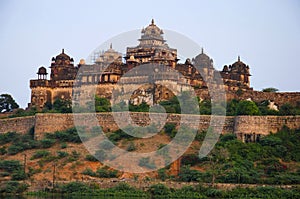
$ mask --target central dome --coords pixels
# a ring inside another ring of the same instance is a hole
[[[164,40],[162,35],[164,34],[162,30],[157,26],[154,24],[154,20],[152,18],[151,24],[146,27],[145,29],[143,28],[141,32],[142,33],[141,38],[140,40],[139,38],[140,44],[140,46],[149,45],[151,45],[160,46],[164,44],[165,40]]]

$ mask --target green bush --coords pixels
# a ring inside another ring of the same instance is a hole
[[[46,157],[50,155],[50,152],[45,150],[38,150],[40,151],[36,151],[31,158],[31,160],[35,159],[42,158]]]
[[[166,186],[162,184],[154,184],[156,185],[152,185],[149,189],[150,193],[155,196],[165,196],[165,197],[167,196],[171,193],[170,189]]]
[[[100,144],[100,146],[99,144],[100,149],[109,150],[113,148],[114,148],[114,144],[110,141],[108,140],[103,140]]]
[[[62,148],[60,149],[64,149],[67,148],[67,144],[64,142],[62,142],[60,146]]]
[[[46,134],[46,138],[49,139],[56,139],[60,141],[61,142],[66,142],[81,143],[81,140],[75,127],[73,128],[71,128],[64,131],[57,131],[53,134]]]
[[[105,161],[103,160],[107,159],[107,155],[105,151],[103,150],[97,150],[95,153],[94,157],[100,161]]]
[[[0,148],[0,155],[3,155],[7,153],[6,146],[5,148],[4,146]]]
[[[124,132],[123,130],[119,129],[110,134],[108,138],[110,138],[108,139],[114,143],[116,143],[121,140],[124,139],[130,140],[134,139],[134,137]],[[126,131],[132,131],[133,129],[132,127],[128,126],[127,128],[126,126]]]
[[[104,167],[105,168],[101,168],[96,171],[97,176],[101,178],[113,178],[117,177],[118,171],[114,170],[109,170],[108,168]]]
[[[260,112],[256,104],[252,101],[243,100],[241,101],[237,104],[236,111],[237,115],[260,115]]]
[[[18,153],[23,151],[24,150],[22,146],[15,145],[11,145],[8,147],[8,151],[7,151],[9,155],[14,155]]]
[[[63,158],[68,156],[69,154],[67,152],[63,151],[57,151],[57,154],[59,158]]]
[[[199,181],[198,180],[198,179],[201,175],[199,171],[193,170],[191,170],[189,166],[183,166],[180,171],[179,176],[179,180],[185,182]]]
[[[127,148],[127,151],[135,151],[136,149],[136,148],[133,142],[130,142]]]
[[[53,143],[57,142],[53,139],[42,139],[44,140],[40,140],[40,146],[43,148],[49,148],[55,144]]]
[[[17,194],[22,193],[26,191],[28,188],[30,186],[24,183],[20,183],[16,181],[7,181],[9,182],[5,182],[1,187],[0,185],[0,193],[9,194]]]
[[[176,124],[172,123],[166,123],[164,127],[164,130],[166,134],[172,138],[175,137],[176,133],[177,133],[176,128]]]
[[[93,177],[97,177],[97,174],[94,172],[89,168],[85,169],[82,173],[84,175],[92,176]]]
[[[62,185],[60,188],[62,193],[85,193],[90,192],[90,187],[84,183],[80,182],[70,182],[70,183]]]
[[[74,150],[73,150],[71,154],[68,158],[68,161],[72,162],[78,160],[80,156],[80,153]]]
[[[167,179],[168,175],[166,173],[166,169],[162,168],[164,169],[159,169],[158,171],[158,175],[159,179],[162,179],[160,180],[165,181]]]
[[[99,160],[92,155],[88,154],[88,156],[87,154],[85,158],[87,161],[96,162]]]
[[[199,156],[196,154],[185,154],[187,155],[183,155],[181,161],[182,165],[188,165],[193,166],[201,162]]]
[[[122,182],[120,183],[114,187],[112,189],[116,191],[123,191],[127,192],[131,191],[133,192],[137,191],[133,186],[132,188],[129,184]]]
[[[17,170],[13,172],[11,176],[11,180],[17,181],[26,179],[26,173],[25,175],[24,170]]]
[[[142,167],[146,167],[150,169],[155,169],[156,167],[156,165],[152,162],[150,162],[150,157],[144,157],[139,160],[139,164],[138,165]]]
[[[17,139],[18,137],[19,139],[19,134],[18,134],[15,132],[7,132],[9,133],[0,134],[0,143],[1,145],[9,143]]]
[[[0,160],[0,170],[3,170],[10,173],[17,170],[21,170],[22,169],[22,165],[21,165],[20,161],[16,160]]]

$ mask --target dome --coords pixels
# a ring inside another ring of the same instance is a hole
[[[137,62],[137,61],[132,54],[129,59],[128,58],[127,62]]]
[[[154,19],[152,19],[151,24],[144,29],[143,28],[142,33],[144,33],[146,35],[159,35],[164,34],[162,30],[154,24]]]
[[[79,65],[80,64],[81,65],[85,65],[85,60],[84,59],[80,59]]]
[[[47,75],[48,74],[46,68],[42,66],[42,68],[41,66],[38,70],[38,73],[36,74],[43,75]]]
[[[196,66],[200,66],[202,68],[213,68],[213,61],[209,56],[204,53],[203,49],[202,47],[201,53],[194,58],[193,60],[193,64]]]
[[[249,66],[245,64],[245,63],[240,60],[240,56],[238,56],[238,60],[234,63],[232,64],[231,69],[232,72],[242,73],[249,74]]]
[[[62,53],[56,56],[56,60],[60,59],[61,60],[70,60],[70,56],[68,56],[68,55],[64,53],[64,49],[62,49]]]
[[[157,26],[155,24],[153,19],[152,18],[151,24],[146,27],[145,29],[143,28],[141,32],[142,34],[140,41],[143,42],[140,44],[146,44],[163,45],[163,44],[165,41],[162,35],[164,34],[162,30]],[[150,39],[150,42],[146,42],[149,41]]]

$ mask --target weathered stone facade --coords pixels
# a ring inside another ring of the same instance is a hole
[[[284,126],[286,126],[292,129],[300,129],[300,116],[227,116],[224,123],[222,133],[232,133],[236,134],[238,138],[244,141],[255,141],[260,136],[268,135],[271,132],[275,133]],[[35,114],[37,115],[28,117],[5,119],[0,119],[0,133],[11,132],[16,131],[14,132],[24,133],[28,132],[30,128],[34,127],[36,139],[42,139],[45,133],[59,131],[74,127],[74,118],[73,114]],[[96,114],[97,122],[90,120],[91,114],[85,113],[87,114],[79,114],[80,119],[78,126],[85,126],[87,129],[99,125],[103,128],[104,132],[113,131],[119,128],[115,121],[112,113],[100,113]],[[144,126],[150,123],[149,113],[131,113],[131,118],[136,124]],[[194,118],[200,117],[199,126],[194,126],[200,130],[207,130],[210,124],[211,116],[205,115],[191,115],[191,119]],[[171,123],[179,124],[181,117],[179,114],[168,114],[166,122]],[[117,113],[121,118],[123,113]]]
[[[174,85],[173,93],[168,90],[168,86],[161,86],[160,81],[152,82],[158,85],[154,90],[154,98],[150,101],[146,99],[148,104],[155,103],[170,98],[187,86],[198,88],[198,92],[207,93],[208,84],[218,84],[216,80],[218,75],[223,78],[224,88],[229,91],[244,90],[242,91],[253,90],[250,86],[250,75],[249,66],[245,64],[238,57],[238,61],[226,67],[221,71],[214,70],[213,61],[202,49],[200,54],[191,59],[188,58],[184,63],[178,63],[177,50],[169,47],[163,37],[163,31],[152,20],[149,26],[141,31],[141,36],[139,45],[135,47],[128,47],[126,52],[125,63],[122,62],[122,55],[114,50],[111,45],[109,49],[96,58],[92,64],[87,64],[82,59],[76,67],[74,64],[74,60],[64,52],[52,58],[51,65],[50,81],[47,78],[47,71],[45,67],[40,67],[38,71],[38,80],[30,80],[31,96],[31,100],[30,107],[35,107],[39,110],[43,109],[47,104],[53,104],[56,99],[70,100],[76,98],[75,101],[83,96],[93,95],[93,87],[97,86],[96,91],[97,95],[111,99],[113,90],[119,91],[134,84],[140,85],[145,82],[150,82],[153,77],[141,74],[125,78],[123,76],[136,66],[148,64],[153,65],[162,65],[167,67],[162,70],[157,71],[156,76],[160,75],[162,80],[169,83],[166,85]],[[122,88],[114,85],[122,78]],[[171,69],[181,73],[182,77],[170,72]],[[80,91],[73,89],[75,85],[83,87]]]

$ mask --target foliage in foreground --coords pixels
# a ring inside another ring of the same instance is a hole
[[[127,197],[134,198],[132,197],[143,198],[270,198],[274,199],[279,198],[299,198],[300,196],[299,187],[293,187],[290,189],[279,188],[268,186],[264,187],[248,188],[242,188],[238,187],[231,190],[224,190],[218,189],[211,187],[205,187],[200,185],[194,186],[185,186],[179,189],[170,188],[163,184],[155,184],[150,186],[148,190],[144,191],[135,188],[125,183],[120,183],[115,186],[116,187],[105,189],[100,188],[98,184],[85,184],[81,182],[70,182],[72,183],[58,185],[56,189],[54,190],[56,193],[60,193],[64,195],[70,195],[76,197],[89,196],[116,197],[120,198],[123,197]]]
[[[300,184],[300,170],[297,166],[300,161],[300,130],[292,130],[285,128],[275,134],[271,134],[262,138],[257,143],[244,143],[237,139],[234,135],[230,134],[221,136],[220,141],[216,144],[215,148],[206,158],[200,159],[191,154],[187,154],[183,156],[182,163],[183,166],[179,175],[179,180],[189,182],[191,181],[213,183],[213,182],[228,183],[264,184],[276,184],[280,185],[285,184]],[[195,166],[196,165],[206,168],[206,171],[202,172],[194,170],[189,166]]]

